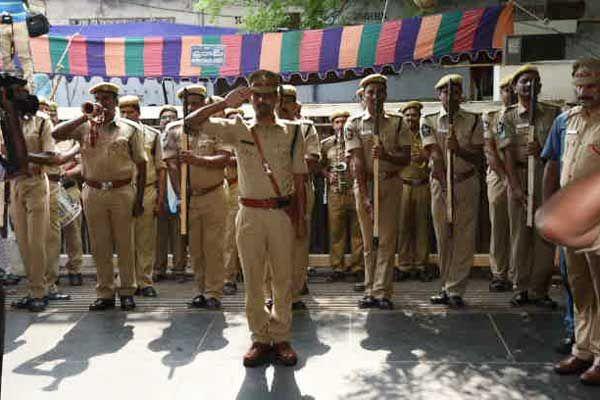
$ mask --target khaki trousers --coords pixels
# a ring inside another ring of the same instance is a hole
[[[225,241],[224,254],[225,276],[225,282],[235,282],[236,277],[241,269],[236,242],[235,220],[239,209],[239,205],[238,198],[239,194],[238,185],[234,184],[235,185],[227,187],[225,191],[226,197],[226,210],[227,212],[225,226]]]
[[[528,291],[529,299],[539,299],[547,295],[551,282],[552,269],[554,264],[555,246],[542,238],[535,228],[527,228],[526,223],[526,207],[522,204],[509,200],[510,237],[512,238],[511,249],[512,264],[514,269],[513,285],[517,291]],[[541,202],[542,190],[543,169],[540,163],[536,169],[535,184],[535,210]],[[519,171],[521,181],[525,186],[527,181],[527,169],[522,167]]]
[[[178,273],[184,273],[187,266],[188,255],[186,242],[180,233],[180,221],[179,214],[171,214],[167,211],[167,215],[160,215],[158,218],[157,239],[154,271],[164,275],[167,271],[169,248],[173,255],[173,272]]]
[[[132,296],[136,289],[135,270],[134,263],[135,259],[134,246],[134,226],[133,209],[135,193],[134,187],[130,185],[114,189],[102,190],[84,186],[82,194],[83,204],[87,221],[93,258],[97,269],[97,283],[96,290],[98,298],[107,299],[113,299],[116,291],[113,258],[113,249],[117,251],[120,286],[118,290],[120,296]]]
[[[251,208],[241,206],[236,219],[236,240],[244,276],[246,313],[252,341],[265,343],[286,341],[290,341],[292,317],[291,309],[292,297],[292,250],[294,239],[294,229],[288,215],[282,210]],[[264,285],[267,268],[271,277],[273,296],[273,306],[271,312],[264,306]]]
[[[65,266],[69,273],[74,274],[80,274],[83,261],[83,251],[81,231],[82,218],[81,213],[75,220],[68,225],[62,228],[62,233],[65,243],[68,260]],[[66,190],[72,200],[79,203],[81,200],[81,193],[78,187],[76,185]]]
[[[446,217],[445,193],[437,180],[432,180],[431,185],[433,223],[437,241],[442,289],[450,296],[454,295],[463,296],[466,288],[475,250],[475,235],[480,197],[480,188],[479,179],[476,175],[466,180],[455,184],[454,193],[454,224],[450,235]]]
[[[155,251],[154,247],[157,229],[157,223],[155,213],[155,208],[157,200],[157,190],[155,184],[145,186],[144,197],[144,212],[141,216],[134,218],[135,258],[135,269],[137,286],[142,289],[153,285],[152,275],[154,262]]]
[[[292,284],[293,302],[298,302],[301,298],[301,292],[307,282],[307,273],[309,265],[309,258],[311,231],[311,223],[312,211],[314,206],[315,198],[314,188],[311,180],[305,184],[306,198],[306,212],[305,216],[306,234],[304,238],[300,239],[294,237],[293,257],[293,268]]]
[[[207,194],[200,196],[191,196],[188,215],[189,223],[189,239],[191,262],[194,271],[197,288],[199,293],[212,298],[221,299],[225,273],[223,261],[225,210],[225,200],[223,187],[219,188]]]
[[[329,190],[328,193],[328,214],[329,228],[330,250],[330,262],[331,266],[334,271],[341,271],[348,270],[355,272],[365,269],[362,259],[363,247],[361,233],[356,211],[354,197],[352,192],[348,191],[342,194]],[[350,267],[344,268],[344,258],[348,234],[348,230],[350,230],[351,240],[351,248],[352,254]]]
[[[33,83],[33,74],[34,70],[29,41],[30,40],[26,22],[19,22],[12,25],[8,24],[0,24],[0,51],[2,58],[3,71],[14,70],[14,64],[11,55],[11,43],[14,42],[14,47],[16,55],[18,55],[23,71],[24,77],[32,87]],[[32,94],[34,88],[30,87]]]
[[[46,238],[46,261],[47,265],[46,270],[46,282],[48,292],[55,292],[58,290],[55,283],[59,276],[59,264],[61,245],[61,236],[60,213],[58,199],[60,188],[60,183],[49,181],[49,223]]]
[[[28,295],[34,298],[43,298],[46,294],[46,281],[45,277],[47,268],[45,239],[49,223],[49,194],[48,181],[45,174],[28,178],[22,178],[13,182],[11,187],[9,212],[14,225],[15,235],[28,280]]]
[[[510,229],[508,207],[507,186],[506,181],[490,168],[488,168],[486,179],[489,208],[489,213],[491,225],[490,250],[490,266],[494,279],[508,280],[512,280],[514,272],[511,262],[510,249]]]
[[[363,239],[365,268],[365,296],[372,296],[380,299],[382,298],[391,299],[393,292],[393,270],[398,234],[398,224],[400,208],[402,180],[397,176],[380,182],[380,213],[379,217],[380,227],[379,247],[376,259],[373,249],[373,220],[371,215],[366,212],[358,190],[358,184],[353,185],[359,222]]]
[[[600,257],[591,253],[577,253],[572,249],[566,248],[566,255],[569,283],[573,294],[575,318],[575,334],[576,342],[572,350],[572,355],[585,360],[595,360],[595,364],[600,364]]]
[[[430,248],[429,241],[430,199],[430,195],[429,182],[416,186],[402,184],[402,194],[400,206],[399,221],[399,235],[398,240],[399,266],[400,270],[408,271],[414,268],[423,269],[428,264]]]

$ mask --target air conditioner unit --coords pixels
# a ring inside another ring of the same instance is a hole
[[[520,64],[537,61],[560,60],[565,59],[566,45],[566,39],[565,35],[559,34],[543,34],[539,35],[513,35],[507,36],[504,48],[504,64],[511,65]]]

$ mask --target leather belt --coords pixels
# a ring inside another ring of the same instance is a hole
[[[455,182],[453,183],[460,183],[474,176],[476,173],[475,169],[473,169],[464,173],[459,174],[455,174],[454,179]]]
[[[62,178],[60,174],[47,174],[49,181],[54,182],[60,182]]]
[[[413,186],[421,186],[425,185],[429,183],[429,178],[416,179],[402,178],[402,181],[404,185]]]
[[[93,188],[101,190],[105,190],[116,189],[127,185],[131,183],[131,178],[127,179],[110,181],[103,181],[85,180],[85,183],[89,186]]]
[[[288,207],[291,203],[291,196],[282,197],[263,199],[258,199],[240,198],[240,203],[244,206],[254,208],[277,209]]]
[[[207,194],[219,188],[219,187],[223,187],[221,182],[217,184],[206,188],[194,189],[190,189],[189,193],[191,197],[192,196],[202,196]]]
[[[77,185],[77,182],[74,180],[67,180],[62,182],[62,185],[64,189],[68,189]]]
[[[232,178],[230,179],[228,178],[226,179],[229,187],[230,187],[238,183],[238,178]]]

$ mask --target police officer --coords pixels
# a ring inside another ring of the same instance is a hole
[[[553,122],[560,111],[559,107],[540,102],[536,106],[534,122],[536,139],[528,141],[529,126],[530,101],[535,89],[539,93],[541,85],[534,88],[534,82],[539,80],[540,76],[537,68],[531,65],[525,65],[516,71],[512,80],[512,85],[518,97],[518,103],[509,107],[500,120],[499,147],[504,154],[508,181],[509,209],[512,254],[514,270],[513,285],[516,293],[511,300],[511,305],[518,307],[530,303],[547,308],[555,308],[556,304],[548,295],[551,279],[555,250],[555,246],[544,240],[534,229],[528,228],[526,224],[528,164],[528,157],[533,156],[535,160],[534,177],[535,188],[534,195],[534,209],[541,205],[542,197],[543,161],[540,156],[541,146],[545,142]]]
[[[179,213],[177,211],[178,206],[174,188],[169,174],[166,174],[163,201],[165,205],[165,212],[159,212],[158,218],[157,239],[154,272],[153,281],[156,282],[167,279],[166,270],[167,272],[169,248],[173,253],[173,266],[172,271],[174,276],[184,277],[188,257],[186,244],[180,233]],[[159,116],[159,124],[161,131],[160,140],[163,150],[168,141],[166,127],[170,123],[178,119],[178,111],[174,106],[166,105],[160,109]]]
[[[401,172],[402,186],[402,195],[400,209],[398,244],[399,262],[399,280],[406,280],[413,271],[421,280],[427,282],[433,279],[432,273],[427,268],[430,249],[429,242],[430,199],[428,157],[424,150],[419,132],[419,124],[423,105],[417,101],[413,101],[404,105],[400,110],[410,129],[412,143],[411,148],[411,163]]]
[[[463,297],[466,287],[475,249],[475,233],[478,211],[480,187],[477,169],[483,164],[483,128],[480,116],[460,108],[460,99],[462,99],[462,75],[450,74],[441,78],[435,86],[441,105],[440,111],[425,115],[421,119],[421,135],[425,149],[429,152],[432,167],[431,180],[432,214],[438,249],[441,278],[441,291],[429,299],[434,304],[442,304],[457,308],[464,307]],[[445,157],[447,148],[455,153],[454,170],[454,211],[452,228],[447,224],[446,193],[447,187]],[[454,114],[453,132],[449,132],[449,112]],[[451,97],[457,100],[451,102]]]
[[[93,255],[97,270],[97,299],[89,307],[90,311],[100,311],[114,308],[116,290],[114,280],[113,249],[117,249],[120,283],[119,293],[121,310],[131,310],[135,308],[134,294],[136,290],[134,238],[134,218],[142,215],[144,211],[143,206],[147,159],[144,148],[144,137],[139,124],[124,118],[117,117],[115,112],[118,104],[119,86],[112,83],[100,83],[89,89],[96,101],[90,113],[58,125],[53,129],[53,136],[60,140],[72,138],[80,142],[84,184],[82,196],[88,227]]]
[[[235,219],[239,209],[238,199],[239,195],[237,167],[237,161],[233,153],[225,170],[225,178],[226,197],[227,213],[225,229],[224,263],[225,267],[225,282],[223,290],[225,295],[234,295],[237,291],[236,277],[241,273],[241,265],[239,259],[236,242],[235,241],[236,234],[235,225]],[[245,112],[241,109],[229,108],[224,111],[226,118],[234,119],[238,116],[243,117]]]
[[[552,173],[547,169],[544,178],[551,176],[559,177],[561,187],[600,172],[600,120],[597,116],[600,110],[600,59],[584,59],[576,62],[573,67],[573,82],[581,105],[563,113],[554,121],[553,132],[565,132],[563,142],[564,149],[559,160],[553,159],[563,164],[561,169]],[[575,342],[570,356],[555,365],[554,369],[559,375],[580,374],[580,380],[585,384],[600,385],[600,256],[594,251],[588,251],[582,254],[571,247],[566,247],[566,253],[569,282],[573,296],[575,315]],[[553,142],[561,139],[560,134],[556,137],[549,136],[543,154],[545,158]],[[558,185],[544,181],[544,192],[550,187],[556,190]]]
[[[144,214],[135,218],[134,238],[135,248],[135,266],[137,286],[136,295],[141,295],[145,297],[156,297],[157,293],[153,286],[152,274],[155,253],[154,248],[157,226],[156,216],[165,209],[164,200],[166,167],[164,163],[159,131],[140,122],[141,111],[140,106],[140,99],[136,96],[129,96],[122,96],[119,100],[119,107],[121,116],[139,124],[144,136],[144,146],[147,158],[146,177],[144,193]]]
[[[188,222],[190,254],[198,293],[188,305],[193,308],[217,309],[221,307],[221,299],[224,283],[223,244],[225,217],[225,196],[223,187],[224,169],[232,155],[215,134],[210,135],[195,126],[186,127],[186,131],[183,135],[183,119],[169,124],[166,129],[168,141],[163,155],[169,167],[172,180],[179,191],[179,172],[181,164],[188,163],[189,185],[187,194],[179,193],[181,197],[188,196]],[[206,88],[201,85],[190,85],[180,90],[177,95],[181,99],[187,94],[187,104],[190,112],[206,105]],[[181,150],[185,140],[189,140],[189,150]]]
[[[244,366],[253,367],[268,362],[270,354],[274,353],[275,361],[290,366],[297,364],[297,356],[290,344],[291,324],[292,283],[294,232],[301,238],[306,234],[305,213],[305,176],[308,172],[304,158],[304,135],[295,135],[299,122],[283,122],[275,116],[275,109],[279,101],[280,75],[261,69],[249,77],[251,87],[237,89],[228,94],[225,101],[210,105],[190,115],[189,119],[201,124],[200,129],[210,134],[219,135],[226,143],[235,146],[238,164],[240,200],[241,207],[236,220],[238,248],[244,274],[246,311],[253,344],[244,357]],[[238,107],[250,94],[256,118],[247,124],[243,120],[211,119],[206,121],[208,116],[229,107]],[[271,311],[265,307],[263,294],[266,263],[267,258],[270,262],[274,303]]]
[[[364,279],[364,264],[362,259],[363,247],[359,224],[356,212],[354,194],[352,190],[352,178],[350,171],[349,159],[346,155],[346,149],[343,128],[350,115],[348,112],[343,111],[333,113],[330,118],[334,134],[321,142],[323,166],[322,174],[327,181],[326,194],[328,213],[330,256],[330,264],[333,271],[327,281],[332,282],[343,280],[347,271],[351,272],[353,276]],[[351,233],[351,247],[352,257],[349,265],[345,266],[344,259],[348,229]]]
[[[486,177],[489,212],[491,226],[490,249],[490,267],[492,274],[492,280],[489,286],[489,290],[495,292],[504,292],[512,289],[512,277],[514,270],[510,253],[510,235],[506,175],[506,170],[503,157],[498,150],[497,142],[498,132],[498,123],[507,109],[514,101],[514,94],[511,84],[513,75],[509,75],[500,82],[500,91],[503,107],[499,110],[488,112],[482,115],[484,127],[484,150],[488,165]]]
[[[410,133],[406,124],[402,117],[386,113],[383,109],[383,104],[387,96],[387,78],[379,74],[368,75],[359,84],[364,90],[365,111],[347,121],[345,128],[346,149],[351,154],[355,178],[354,191],[358,216],[363,240],[365,267],[365,297],[358,302],[358,308],[373,308],[390,309],[394,306],[391,300],[393,289],[393,267],[397,244],[399,204],[402,182],[400,175],[402,168],[410,163]],[[380,194],[379,220],[380,228],[380,245],[376,255],[373,250],[373,205],[368,187],[373,181],[373,167],[375,158],[380,160]],[[374,146],[374,137],[376,133],[380,135],[380,146]],[[374,131],[379,122],[379,132]]]
[[[313,176],[319,173],[319,163],[321,152],[318,134],[312,122],[313,121],[303,120],[299,118],[299,111],[301,106],[297,100],[297,92],[295,87],[291,85],[282,85],[280,102],[277,111],[279,118],[300,122],[296,126],[298,130],[298,134],[302,134],[305,146],[304,151],[304,156],[308,167],[309,173],[305,178],[306,182],[306,186],[305,190],[307,203],[305,207],[306,214],[305,218],[306,230],[307,234],[302,238],[297,238],[295,242],[294,253],[294,272],[292,280],[293,302],[291,307],[295,310],[307,309],[301,298],[302,294],[307,293],[307,273],[309,265],[310,237],[310,231],[312,212],[315,199],[315,193],[313,181]]]

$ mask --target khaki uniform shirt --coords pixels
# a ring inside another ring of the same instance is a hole
[[[500,120],[498,127],[498,149],[504,149],[511,145],[516,146],[516,158],[518,163],[527,163],[527,154],[526,156],[529,130],[529,112],[520,104],[516,104],[508,107]],[[548,136],[554,120],[560,113],[560,108],[556,106],[540,102],[537,106],[535,121],[535,135],[538,142],[542,146],[544,145]]]
[[[580,106],[571,109],[568,113],[567,127],[565,139],[560,182],[563,187],[572,181],[580,179],[600,170],[600,112],[593,115],[588,113]]]
[[[429,169],[427,163],[427,161],[420,163],[415,162],[411,160],[410,164],[403,169],[401,173],[401,178],[409,180],[418,180],[427,179],[429,176]],[[423,144],[419,132],[414,132],[410,131],[411,139],[411,152],[421,152],[423,148]]]
[[[362,149],[365,162],[365,169],[367,173],[372,175],[373,171],[373,165],[372,150],[374,143],[374,119],[366,109],[364,112],[348,119],[344,128],[347,152],[356,149]],[[384,113],[380,126],[380,142],[386,152],[397,152],[403,147],[411,145],[411,137],[409,129],[405,122],[401,116]],[[394,164],[387,161],[380,160],[380,171],[385,172],[400,171],[404,166]]]
[[[28,153],[52,152],[56,152],[56,143],[51,134],[53,127],[53,125],[48,115],[42,112],[38,112],[34,117],[25,117],[21,119],[22,129],[27,148]],[[40,167],[37,164],[29,163],[30,172],[39,171]],[[42,168],[46,172],[46,167]]]
[[[140,123],[144,136],[144,148],[148,161],[146,171],[146,185],[150,185],[156,183],[159,171],[166,168],[166,164],[163,160],[163,152],[161,143],[160,132],[157,130],[144,124]]]
[[[460,147],[468,149],[484,145],[483,130],[483,125],[479,114],[469,112],[463,109],[459,109],[456,113],[454,123],[454,132]],[[421,118],[420,131],[424,146],[436,144],[441,148],[442,154],[446,154],[446,138],[448,135],[448,114],[442,106],[439,111],[435,113],[426,115]],[[460,157],[455,157],[454,166],[455,174],[464,174],[473,170],[475,166]]]
[[[482,119],[484,130],[484,139],[488,140],[494,143],[497,149],[498,148],[499,132],[499,125],[502,118],[506,110],[506,107],[501,108],[503,109],[487,112],[482,113]],[[500,158],[500,161],[504,162],[504,153],[501,151],[497,151]]]
[[[342,172],[337,172],[337,176],[340,184],[334,186],[330,186],[331,190],[336,193],[345,192],[346,189],[350,189],[352,185],[349,167],[346,158],[346,152],[344,147],[336,134],[335,134],[322,141],[321,146],[322,150],[324,165],[328,168],[332,167],[341,162],[346,162],[346,171]]]
[[[265,199],[277,196],[271,183],[265,171],[255,142],[250,131],[254,129],[263,149],[265,158],[268,163],[279,186],[282,196],[294,194],[294,175],[309,173],[304,158],[305,144],[303,134],[296,135],[297,122],[276,119],[275,124],[271,125],[261,125],[255,120],[245,122],[239,117],[233,120],[217,118],[211,118],[202,124],[200,128],[209,135],[219,136],[224,143],[234,146],[238,164],[239,190],[241,198]]]
[[[99,134],[95,146],[91,146],[90,139],[91,126],[88,121],[74,130],[72,137],[80,141],[83,176],[85,180],[108,181],[132,179],[137,171],[136,164],[148,161],[144,149],[144,137],[139,124],[124,118],[117,117],[99,128]]]
[[[312,121],[308,120],[299,120],[295,122],[301,124],[301,130],[303,134],[305,144],[304,153],[306,157],[315,157],[320,160],[321,154],[321,146],[318,134],[314,125]]]
[[[189,140],[189,150],[193,151],[196,156],[210,156],[214,155],[219,151],[229,151],[229,147],[225,146],[221,138],[216,134],[207,132],[193,127],[188,128]],[[190,189],[197,190],[209,188],[222,183],[225,177],[224,168],[208,168],[199,166],[189,165],[189,173]],[[164,150],[163,157],[164,159],[176,157],[184,147],[184,141],[187,138],[182,133],[183,123],[181,119],[166,126],[167,136],[167,143]]]

